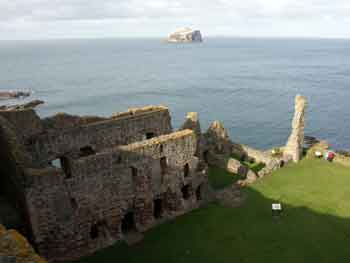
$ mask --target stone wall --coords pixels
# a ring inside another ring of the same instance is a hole
[[[42,119],[42,124],[44,129],[48,131],[49,130],[58,130],[74,128],[75,127],[89,124],[94,123],[101,121],[105,121],[109,119],[110,118],[106,118],[95,116],[80,116],[72,115],[65,113],[58,113],[53,116]]]
[[[198,114],[197,112],[188,112],[185,121],[180,129],[182,130],[187,129],[194,131],[197,137],[197,147],[196,156],[200,157],[201,158],[203,156],[200,156],[202,152],[203,144],[203,138],[199,119]]]
[[[206,171],[198,169],[199,159],[195,157],[197,140],[195,134],[190,129],[123,146],[109,148],[90,156],[78,158],[68,157],[69,175],[62,169],[51,168],[41,169],[26,169],[26,176],[27,187],[26,196],[35,243],[43,256],[59,261],[75,259],[94,252],[101,248],[108,246],[123,238],[122,226],[124,218],[131,213],[135,224],[135,230],[144,231],[156,224],[159,218],[155,218],[155,200],[160,200],[161,206],[161,219],[171,218],[196,207],[200,204],[198,194],[204,197],[207,186],[207,178]]]
[[[209,190],[206,165],[201,164],[198,151],[199,134],[185,128],[178,132],[172,132],[169,110],[162,106],[153,106],[131,109],[126,112],[113,114],[109,119],[95,116],[77,116],[61,113],[41,120],[31,105],[0,109],[0,141],[2,145],[0,157],[8,166],[2,166],[1,181],[10,187],[15,194],[14,201],[18,203],[24,219],[28,225],[28,236],[42,256],[52,261],[62,261],[76,259],[94,252],[124,238],[127,234],[125,228],[132,226],[134,231],[144,231],[165,220],[182,214],[198,206],[204,201]]]
[[[252,160],[253,161],[258,163],[262,163],[266,164],[271,162],[274,159],[269,152],[262,151],[245,145],[240,145],[240,149],[244,152],[245,156]]]
[[[12,227],[18,227],[24,232],[30,233],[30,227],[25,223],[26,214],[26,210],[24,196],[24,183],[25,179],[23,175],[23,168],[26,162],[25,156],[23,153],[23,148],[19,140],[16,135],[14,126],[9,123],[4,117],[0,116],[0,198],[3,197],[10,206],[17,209],[13,215],[9,214],[5,206],[5,212],[3,205],[0,214],[5,213],[4,218],[0,218],[0,220]],[[11,219],[10,221],[5,220],[5,218]],[[11,218],[16,218],[13,222]]]
[[[10,110],[0,110],[0,116],[6,119],[13,127],[18,137],[22,140],[24,140],[33,135],[43,132],[43,127],[41,121],[39,117],[34,110],[35,109],[28,108],[30,109]]]
[[[211,125],[203,137],[204,142],[203,159],[210,165],[219,167],[231,173],[237,174],[247,178],[242,183],[242,185],[253,183],[259,177],[263,177],[284,166],[284,160],[281,158],[272,156],[271,152],[258,150],[248,146],[231,141],[227,132],[222,123],[215,121]],[[242,161],[261,163],[265,164],[265,167],[257,173],[250,170],[247,166],[242,163]]]
[[[232,143],[231,139],[230,139],[227,131],[222,123],[218,121],[214,121],[210,126],[204,136],[206,142],[205,145],[205,150],[208,151],[212,152],[219,155],[225,155],[229,156],[231,154],[232,150]]]
[[[45,166],[51,161],[73,151],[79,151],[80,148],[88,146],[93,148],[95,152],[114,145],[123,145],[143,140],[148,136],[153,137],[170,133],[172,129],[170,117],[168,109],[163,107],[134,114],[120,115],[104,121],[100,121],[63,130],[49,130],[37,135],[31,136],[26,142],[27,149],[31,154],[33,158],[33,165],[38,165]]]

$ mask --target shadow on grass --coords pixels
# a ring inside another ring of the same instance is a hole
[[[216,190],[218,190],[226,187],[233,184],[239,180],[244,179],[244,177],[234,174],[228,172],[224,169],[217,167],[213,166],[209,166],[209,181],[212,187]]]
[[[226,208],[215,204],[211,204],[203,208],[164,224],[146,233],[144,241],[139,245],[132,247],[120,243],[81,260],[80,262],[127,262],[133,263],[148,262],[153,263],[206,262],[210,263],[239,262],[309,262],[348,262],[350,255],[348,245],[350,241],[350,219],[337,217],[332,215],[317,213],[305,207],[295,207],[287,204],[283,204],[284,211],[280,219],[273,219],[271,211],[271,204],[277,200],[268,199],[251,187],[244,190],[248,196],[247,203],[241,208]]]

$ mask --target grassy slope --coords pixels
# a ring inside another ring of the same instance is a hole
[[[243,178],[239,177],[241,176],[231,174],[226,171],[225,170],[218,167],[210,167],[209,170],[209,181],[211,185],[214,189],[221,189],[232,184],[238,180]]]
[[[257,173],[265,167],[265,164],[261,163],[257,163],[243,162],[243,164],[244,164],[248,167],[253,171]]]
[[[350,169],[336,164],[327,163],[321,160],[307,160],[298,165],[292,165],[276,172],[274,176],[265,178],[245,190],[248,196],[247,204],[240,208],[227,208],[212,204],[205,208],[193,212],[149,231],[146,235],[143,243],[135,247],[128,247],[122,244],[107,249],[89,258],[81,260],[84,262],[159,262],[163,263],[180,262],[208,262],[212,263],[237,262],[331,262],[348,262],[350,257],[350,250],[348,246],[350,242]],[[284,208],[284,213],[281,219],[272,219],[271,212],[271,203],[275,200],[282,201]],[[228,179],[222,173],[220,178],[215,183],[219,186],[221,180],[226,184]]]

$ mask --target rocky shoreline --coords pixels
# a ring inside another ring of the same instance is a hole
[[[23,91],[0,91],[0,100],[15,99],[23,98],[28,97],[31,95],[31,92]]]

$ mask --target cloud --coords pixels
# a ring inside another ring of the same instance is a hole
[[[106,0],[102,1],[96,0],[91,1],[77,0],[0,0],[0,20],[4,21],[15,20],[30,20],[34,21],[49,20],[90,20],[130,18],[139,17],[151,17],[175,15],[187,11],[183,9],[183,2],[159,0],[144,1],[142,0]]]
[[[270,32],[270,27],[274,27],[278,31],[276,24],[280,24],[279,28],[281,32],[288,26],[302,31],[302,24],[309,25],[320,31],[324,27],[329,27],[329,21],[333,21],[341,27],[341,23],[347,23],[350,15],[350,0],[305,0],[301,1],[289,0],[166,0],[41,0],[0,0],[0,35],[15,30],[19,34],[25,30],[30,30],[23,35],[29,34],[31,30],[39,33],[53,27],[60,31],[60,34],[71,31],[71,27],[75,27],[74,32],[79,32],[79,28],[86,30],[90,26],[98,31],[102,29],[102,25],[110,25],[112,19],[116,25],[130,27],[136,35],[140,31],[156,33],[153,27],[161,28],[158,33],[167,26],[171,28],[188,23],[195,25],[204,25],[212,29],[226,28],[230,26],[236,32],[242,30],[258,30]],[[139,23],[137,28],[132,26],[134,22]],[[343,33],[348,34],[344,26]],[[249,28],[249,25],[254,25],[254,28]],[[119,32],[124,31],[120,27]]]
[[[48,20],[89,20],[139,18],[145,17],[157,19],[158,18],[165,18],[190,16],[194,17],[202,15],[208,17],[224,15],[234,15],[240,18],[257,18],[261,17],[278,18],[319,17],[323,16],[344,17],[350,15],[350,1],[346,0],[306,0],[302,1],[286,0],[206,0],[102,0],[104,1],[96,0],[0,0],[0,21],[27,20],[37,21]]]

